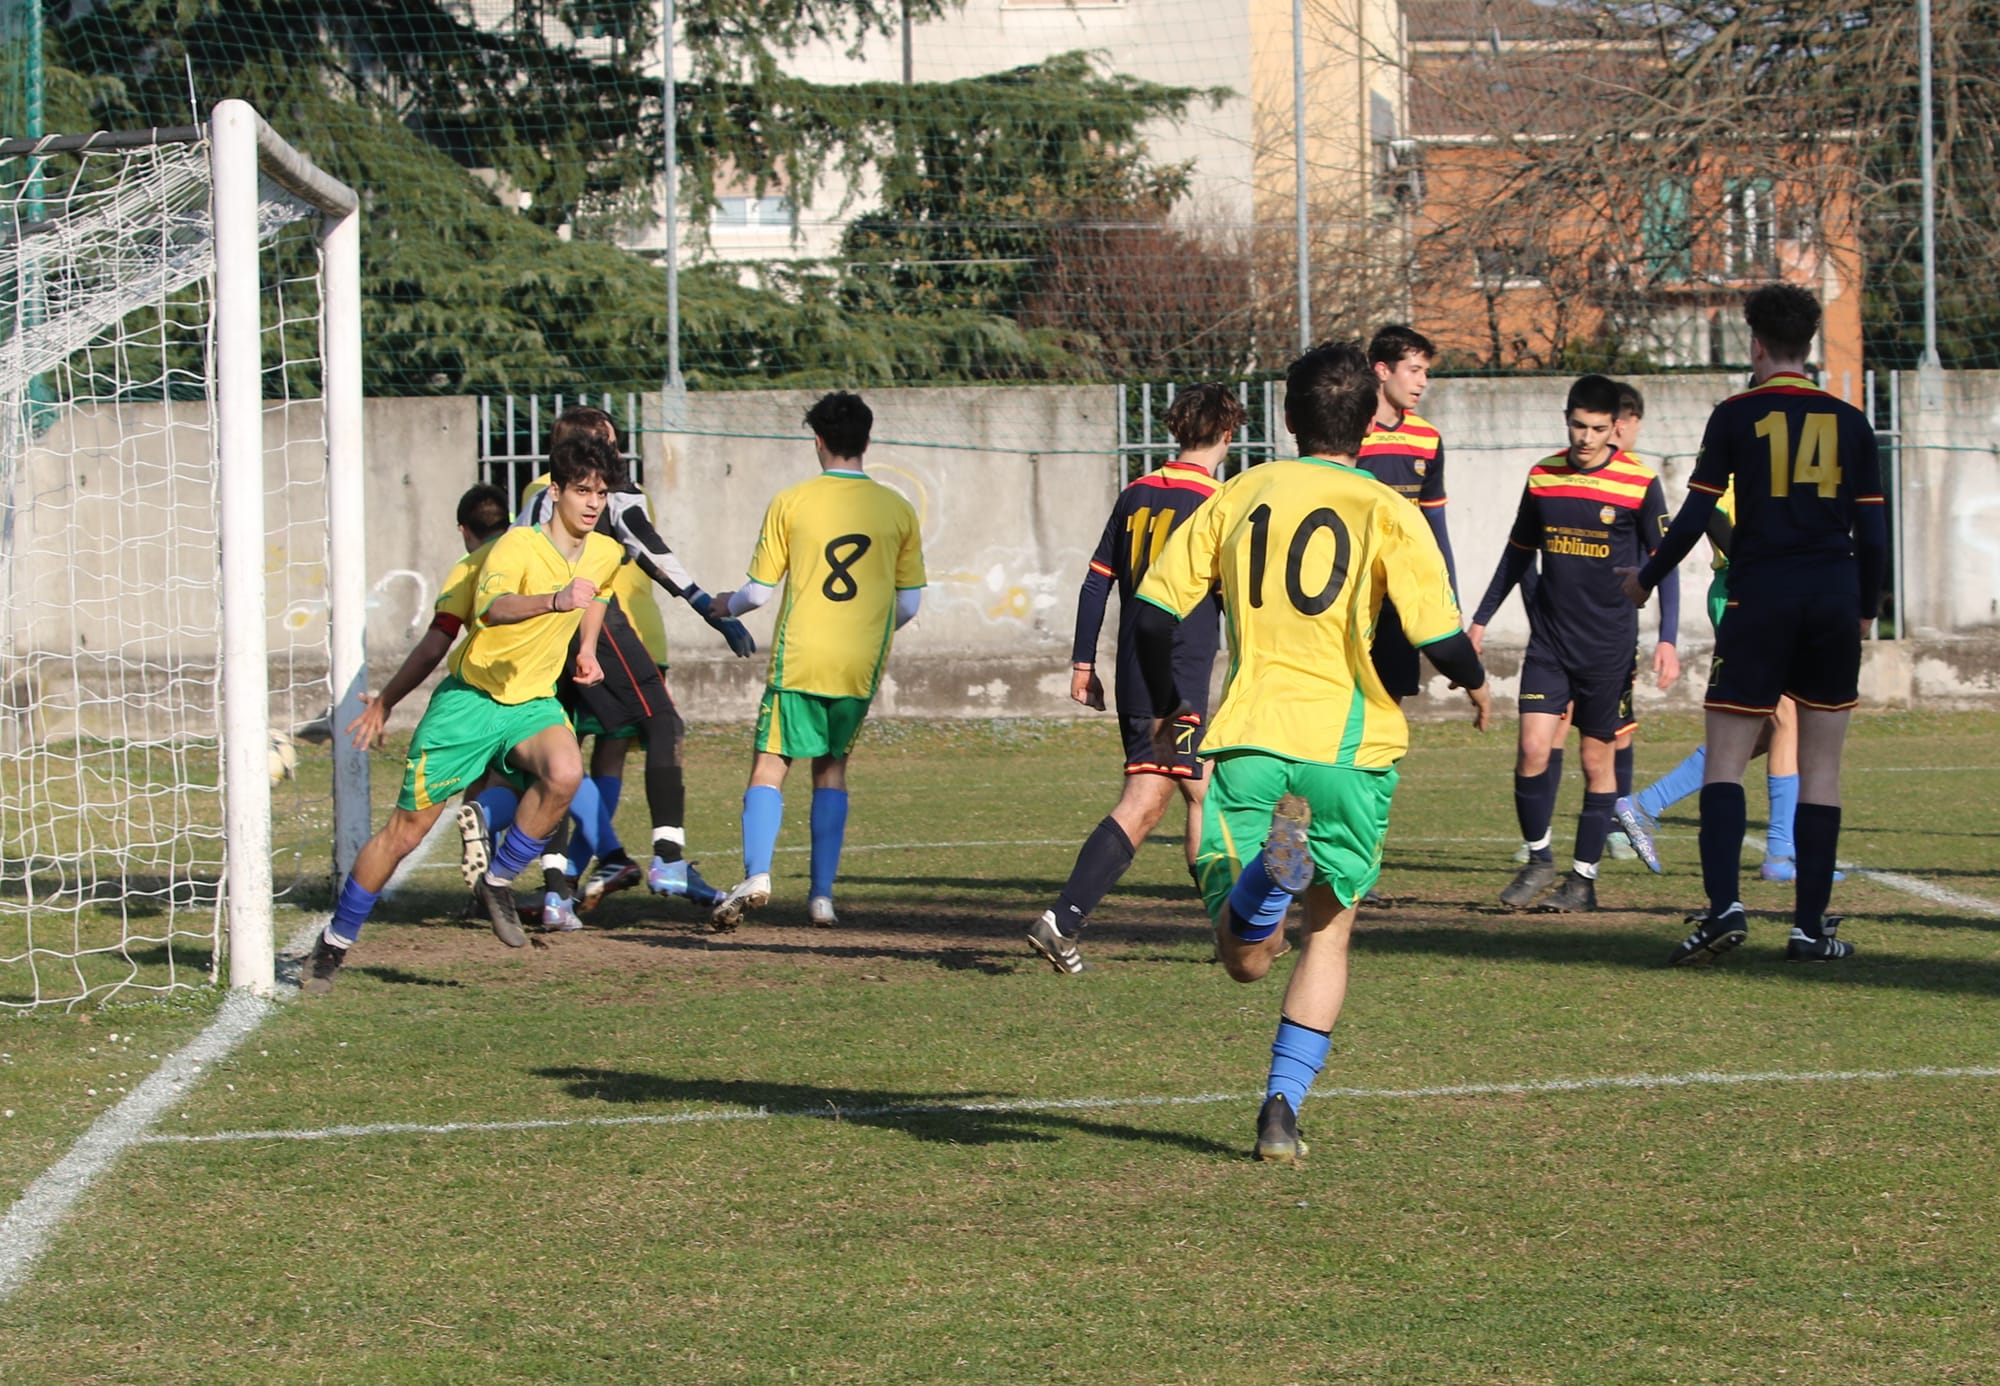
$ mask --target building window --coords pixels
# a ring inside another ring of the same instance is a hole
[[[1725,247],[1725,272],[1734,277],[1751,277],[1773,273],[1776,261],[1777,221],[1771,183],[1763,180],[1730,181],[1726,186],[1724,213]]]
[[[1693,273],[1693,234],[1691,216],[1692,189],[1688,179],[1670,178],[1653,185],[1646,194],[1642,209],[1642,244],[1647,276],[1651,283],[1684,282]]]
[[[712,223],[714,227],[733,229],[791,227],[792,207],[787,196],[750,197],[745,195],[719,198]]]
[[[1545,277],[1547,266],[1546,255],[1525,243],[1507,242],[1481,248],[1475,251],[1479,286],[1488,289],[1538,286]]]

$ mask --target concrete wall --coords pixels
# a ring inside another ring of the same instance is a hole
[[[899,636],[879,707],[887,713],[957,716],[1064,715],[1075,594],[1114,494],[1117,393],[1111,386],[881,391],[870,470],[911,499],[921,516],[930,580],[922,616]],[[0,712],[73,704],[77,689],[130,686],[118,664],[172,650],[188,699],[203,700],[213,648],[166,634],[189,602],[214,604],[213,529],[199,406],[128,408],[118,431],[102,413],[70,416],[23,459],[14,479],[7,618],[11,637],[0,677]],[[1871,700],[1949,705],[2000,699],[2000,373],[1952,376],[1941,412],[1923,414],[1914,381],[1905,383],[1906,575],[1916,640],[1870,646],[1866,690]],[[476,402],[464,399],[370,400],[367,415],[371,683],[379,688],[426,625],[439,580],[461,551],[452,511],[477,472]],[[814,391],[695,394],[682,432],[646,434],[646,471],[661,528],[705,586],[718,590],[739,583],[769,496],[816,468],[801,418]],[[1562,446],[1563,379],[1440,380],[1423,405],[1447,438],[1450,523],[1468,616],[1497,564],[1529,464]],[[324,638],[323,513],[311,484],[287,484],[272,461],[270,639],[303,679]],[[738,661],[681,602],[664,601],[677,695],[692,718],[745,718],[753,708],[765,660]],[[1736,382],[1720,375],[1644,379],[1649,411],[1639,449],[1665,475],[1670,503],[1679,504],[1706,413]],[[1683,568],[1683,684],[1666,698],[1641,681],[1641,707],[1695,706],[1705,672],[1705,555]],[[1511,694],[1526,622],[1514,597],[1490,626],[1489,658],[1502,696]],[[310,454],[318,410],[302,405],[289,416],[294,460]],[[1420,712],[1454,713],[1460,702],[1436,679]],[[74,562],[55,551],[73,521],[81,538]],[[750,618],[760,641],[769,637],[770,611]]]

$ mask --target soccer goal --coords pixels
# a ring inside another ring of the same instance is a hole
[[[365,681],[358,212],[356,195],[289,146],[243,101],[221,102],[206,125],[0,142],[0,1010],[74,1006],[220,982],[265,993],[275,985],[275,923],[318,907],[368,834],[367,761],[333,733],[355,714]]]

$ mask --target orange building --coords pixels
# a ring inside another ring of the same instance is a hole
[[[1734,366],[1748,364],[1748,335],[1738,311],[1745,288],[1780,279],[1812,289],[1826,308],[1817,357],[1827,388],[1858,402],[1861,388],[1861,261],[1851,180],[1841,140],[1750,142],[1723,113],[1703,128],[1680,113],[1667,133],[1649,124],[1650,97],[1664,72],[1656,39],[1601,16],[1519,0],[1492,0],[1476,8],[1457,0],[1407,0],[1411,133],[1423,152],[1424,199],[1413,220],[1413,317],[1455,364],[1505,369],[1557,369]]]

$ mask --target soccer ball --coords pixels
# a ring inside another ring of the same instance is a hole
[[[275,785],[288,778],[294,778],[296,773],[297,755],[296,745],[291,735],[281,730],[271,729],[268,734],[268,769],[271,782]]]

